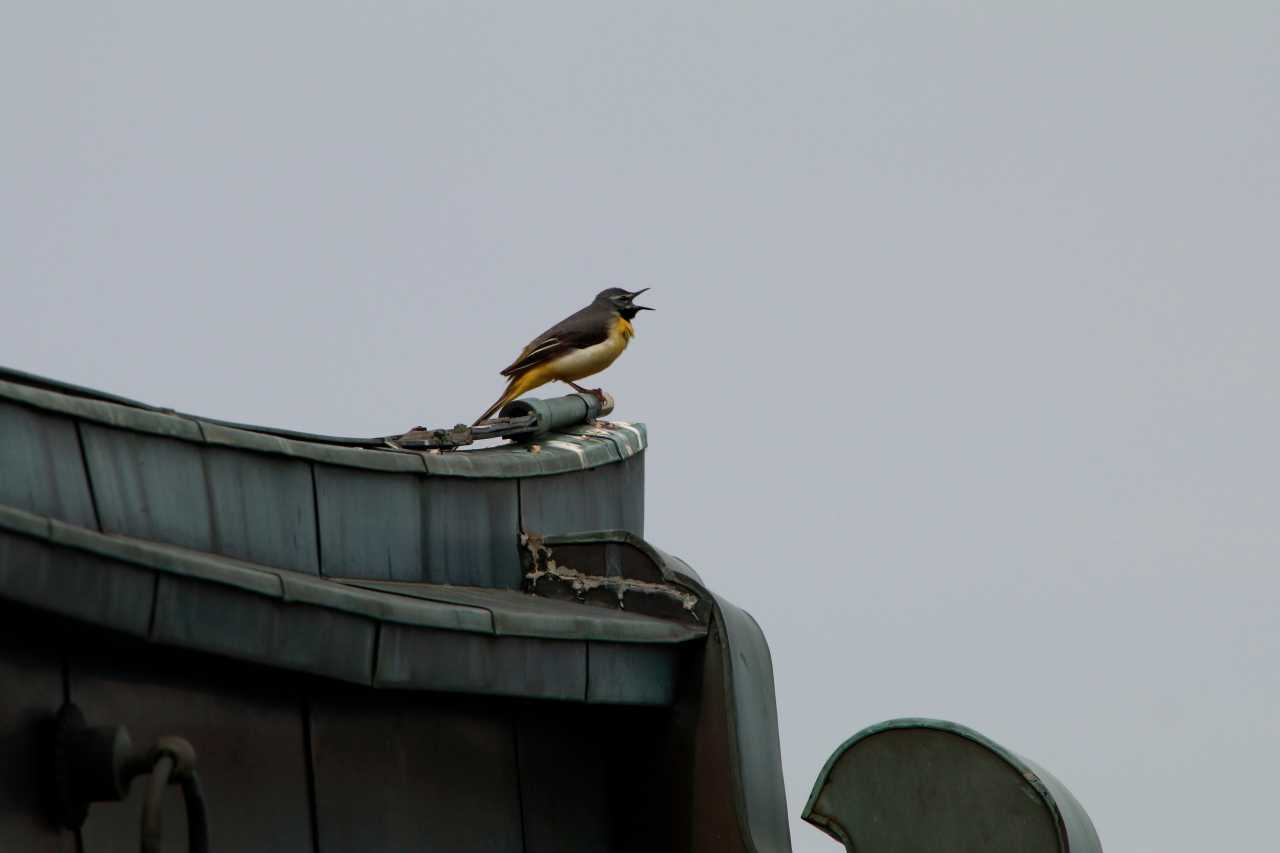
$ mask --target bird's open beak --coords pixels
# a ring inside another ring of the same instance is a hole
[[[657,310],[646,306],[642,306],[634,304],[634,299],[651,288],[646,288],[631,293],[629,298],[631,302],[631,307],[636,310]]]

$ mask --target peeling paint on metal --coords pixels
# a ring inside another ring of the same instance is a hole
[[[558,440],[550,440],[546,442],[547,446],[554,447],[570,451],[577,455],[585,468],[586,454],[581,445]]]
[[[585,573],[567,566],[559,565],[552,555],[552,549],[544,543],[543,537],[535,533],[526,532],[521,535],[521,543],[533,557],[533,567],[525,573],[527,591],[535,594],[538,581],[546,577],[569,584],[580,599],[593,590],[602,589],[614,593],[619,609],[625,609],[625,594],[631,592],[666,597],[678,603],[697,620],[696,608],[699,602],[698,596],[673,585],[616,576],[604,576]]]

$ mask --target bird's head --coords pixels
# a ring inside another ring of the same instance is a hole
[[[645,288],[632,292],[619,288],[608,288],[597,295],[596,302],[608,305],[625,319],[630,320],[643,310],[656,310],[651,308],[634,304],[634,299],[650,288]]]

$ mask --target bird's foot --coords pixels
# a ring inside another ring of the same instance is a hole
[[[609,398],[602,388],[587,389],[581,386],[576,383],[569,380],[562,380],[573,388],[577,393],[596,397],[599,401],[602,410],[609,406]]]

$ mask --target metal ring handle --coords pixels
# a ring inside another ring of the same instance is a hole
[[[161,853],[163,836],[162,815],[163,797],[176,762],[173,756],[163,752],[152,769],[149,779],[142,815],[140,853]]]
[[[162,810],[165,791],[170,783],[178,762],[173,754],[162,748],[150,775],[142,816],[140,853],[161,853],[163,838]],[[180,767],[177,781],[182,791],[187,821],[188,853],[209,853],[209,839],[207,813],[203,791],[197,773],[193,768],[184,770]]]

